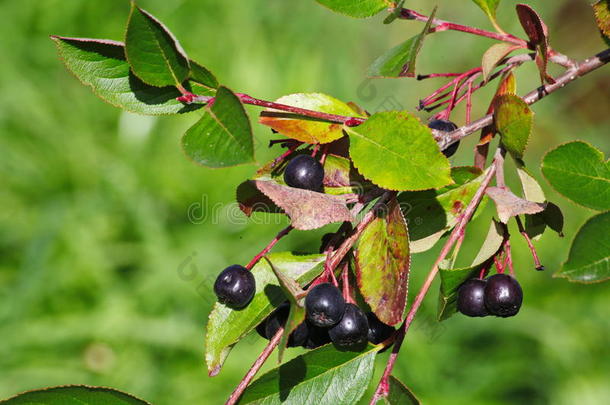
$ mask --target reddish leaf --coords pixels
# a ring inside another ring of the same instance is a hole
[[[486,192],[495,202],[500,222],[507,223],[511,217],[524,214],[535,214],[543,211],[546,205],[543,203],[537,203],[522,199],[517,196],[510,191],[504,188],[494,187],[489,187]]]
[[[307,190],[294,188],[278,184],[274,181],[270,181],[254,180],[253,182],[257,188],[274,202],[278,206],[283,209],[292,221],[292,225],[295,229],[304,230],[316,229],[330,223],[348,221],[352,221],[353,217],[347,207],[343,198]]]
[[[407,296],[409,269],[410,265],[409,244],[407,225],[396,199],[392,199],[388,204],[387,211],[380,215],[367,226],[360,239],[359,246],[356,256],[356,267],[358,286],[365,300],[380,320],[389,325],[395,325],[402,321]]]
[[[555,82],[553,78],[547,74],[548,51],[549,47],[548,36],[548,29],[546,25],[541,19],[539,15],[529,6],[525,4],[518,4],[516,7],[517,12],[520,22],[530,41],[530,48],[537,50],[536,59],[536,63],[540,72],[541,80],[551,83]]]

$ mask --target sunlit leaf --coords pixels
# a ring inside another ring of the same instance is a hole
[[[305,404],[328,405],[351,405],[357,403],[364,393],[373,375],[375,357],[380,347],[371,345],[361,352],[347,351],[339,351],[331,345],[326,345],[298,357],[261,376],[248,387],[241,398],[239,404]]]
[[[442,154],[428,127],[420,122],[418,118],[407,112],[390,111],[377,113],[373,115],[364,123],[359,126],[345,129],[350,138],[350,154],[354,165],[361,174],[378,186],[393,190],[420,190],[441,187],[451,183],[449,162]]]
[[[511,155],[517,159],[522,159],[529,140],[532,128],[533,118],[533,113],[523,99],[514,95],[503,95],[496,98],[494,104],[494,122],[496,130],[500,133],[503,145]]]
[[[372,16],[378,13],[389,6],[386,0],[315,0],[320,4],[336,12],[355,18],[364,18]]]
[[[544,176],[556,191],[578,204],[597,210],[610,210],[610,161],[605,159],[602,152],[589,144],[581,141],[575,141],[560,146],[548,153],[543,159],[541,168]]]
[[[4,401],[0,401],[0,403],[7,405],[112,405],[150,405],[150,404],[131,395],[114,389],[102,387],[96,387],[81,385],[67,385],[65,386],[53,387],[30,391],[23,393]]]

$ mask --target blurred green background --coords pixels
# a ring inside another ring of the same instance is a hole
[[[265,343],[251,336],[235,348],[219,377],[208,378],[203,359],[204,324],[214,299],[210,288],[217,273],[228,264],[247,262],[287,221],[259,217],[247,221],[234,204],[234,188],[255,170],[253,165],[218,171],[197,167],[186,159],[179,148],[179,137],[197,116],[147,117],[126,113],[101,102],[62,67],[48,34],[121,39],[129,9],[128,1],[1,0],[0,129],[0,399],[31,388],[71,383],[112,386],[132,393],[156,404],[222,404]],[[435,320],[437,286],[427,299],[407,339],[395,373],[429,404],[603,404],[610,398],[610,297],[607,284],[580,286],[551,276],[566,258],[575,231],[592,213],[555,194],[541,176],[537,165],[546,150],[570,139],[584,139],[609,153],[610,68],[605,67],[536,105],[535,131],[526,160],[553,201],[560,205],[566,216],[565,239],[549,233],[537,244],[547,272],[535,272],[523,240],[514,236],[514,258],[526,299],[520,315],[511,319],[473,319],[457,316],[439,325]],[[310,0],[252,0],[240,2],[209,0],[140,0],[140,4],[170,26],[192,58],[208,66],[228,87],[270,100],[294,92],[324,92],[374,111],[389,107],[413,110],[418,100],[440,85],[441,81],[387,80],[362,81],[368,64],[383,51],[422,30],[420,23],[399,21],[389,26],[381,25],[382,16],[362,21],[333,14]],[[553,47],[579,60],[604,48],[587,1],[530,1],[549,25]],[[458,33],[442,33],[428,38],[418,63],[419,72],[461,71],[476,65],[491,41]],[[490,29],[490,23],[471,1],[439,1],[438,17]],[[277,246],[277,250],[317,251],[319,236],[332,227],[314,232],[294,232]],[[462,260],[468,261],[481,242],[493,209],[492,205],[470,228]],[[410,294],[412,299],[437,250],[413,258]],[[522,36],[514,11],[515,2],[506,0],[499,8],[499,21],[506,30]],[[255,125],[258,162],[264,162],[279,152],[265,148],[271,131]],[[532,63],[518,72],[520,94],[537,86],[539,77]],[[453,163],[470,165],[474,136],[463,143]],[[494,85],[474,97],[474,117],[484,113]],[[428,14],[433,4],[422,0],[409,0],[409,6]],[[462,109],[452,118],[463,124]],[[509,184],[517,185],[510,169]],[[253,122],[258,110],[249,108]]]

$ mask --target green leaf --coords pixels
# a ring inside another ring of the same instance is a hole
[[[417,56],[423,45],[424,40],[427,35],[436,12],[436,7],[431,14],[421,33],[394,47],[376,59],[370,67],[367,75],[370,77],[415,77],[415,65]]]
[[[190,64],[191,70],[189,77],[191,80],[206,87],[215,89],[219,87],[219,83],[213,73],[203,66],[194,61],[190,60]]]
[[[400,1],[394,3],[396,4],[390,14],[384,19],[383,23],[387,25],[395,21],[401,14],[401,13],[405,0],[398,0]]]
[[[286,298],[280,287],[277,279],[267,261],[258,262],[251,270],[256,280],[256,292],[251,302],[246,308],[239,310],[232,309],[220,303],[216,303],[209,317],[207,327],[205,355],[209,374],[213,376],[219,372],[232,347],[270,314],[274,308],[281,304]],[[277,269],[287,276],[293,278],[302,286],[306,285],[322,272],[325,255],[295,255],[288,252],[272,253],[267,256]]]
[[[183,149],[188,157],[198,164],[209,167],[218,168],[253,162],[254,158],[252,130],[248,116],[238,97],[225,87],[221,86],[218,90],[213,104],[205,107],[203,116],[183,136],[181,141]]]
[[[452,316],[457,310],[456,304],[457,298],[457,291],[461,284],[467,280],[473,278],[478,277],[486,262],[497,253],[501,246],[504,239],[505,228],[503,224],[499,223],[494,220],[491,224],[487,236],[480,249],[471,266],[463,268],[447,269],[441,267],[439,272],[441,280],[439,295],[438,314],[439,321],[445,320]]]
[[[125,57],[123,44],[115,41],[96,39],[72,38],[51,36],[57,47],[59,54],[67,69],[77,77],[84,85],[89,86],[98,97],[110,104],[134,113],[155,115],[180,113],[192,111],[202,107],[194,104],[187,106],[175,99],[181,95],[175,87],[171,86],[158,88],[145,84],[130,71],[130,67]]]
[[[315,0],[320,4],[336,12],[355,18],[364,18],[372,16],[389,6],[385,0]]]
[[[562,211],[558,206],[551,202],[546,202],[546,207],[542,212],[531,215],[525,215],[525,229],[529,237],[536,240],[543,234],[547,226],[557,233],[560,237],[564,237],[563,232],[564,219]]]
[[[442,154],[428,127],[420,122],[416,117],[407,112],[390,111],[377,113],[373,115],[365,122],[359,126],[345,129],[350,138],[350,154],[354,165],[361,174],[378,186],[392,190],[419,190],[442,187],[451,183],[449,162]]]
[[[389,391],[387,396],[382,398],[384,404],[391,405],[419,405],[421,402],[409,388],[405,386],[402,382],[395,377],[391,375],[388,380],[389,386]]]
[[[331,345],[326,345],[298,357],[265,374],[255,381],[247,388],[238,404],[263,404],[268,405],[279,404],[351,405],[357,403],[364,393],[373,375],[375,357],[380,347],[371,345],[361,352],[345,351],[338,351]]]
[[[517,170],[518,175],[521,181],[524,197],[526,199],[530,201],[541,203],[545,202],[546,198],[544,193],[540,185],[525,167],[518,167]]]
[[[610,212],[604,212],[594,216],[587,221],[577,233],[572,244],[568,258],[560,270],[553,276],[566,278],[570,281],[584,283],[592,283],[604,281],[610,279],[610,240],[609,236],[610,226]]]
[[[526,149],[531,132],[533,119],[533,113],[523,99],[517,96],[507,94],[499,97],[495,100],[494,113],[494,123],[497,130],[501,134],[502,143],[507,150],[515,158],[521,160]]]
[[[274,202],[278,207],[282,208],[291,219],[291,224],[295,229],[304,230],[316,229],[328,224],[337,222],[352,221],[353,217],[346,205],[345,199],[340,197],[325,194],[308,190],[290,187],[279,184],[274,181],[267,181],[255,180],[254,183],[257,188]]]
[[[500,32],[504,32],[499,26],[497,22],[496,15],[497,8],[501,0],[471,0],[479,6],[488,17],[490,21],[496,30]]]
[[[542,163],[542,173],[555,190],[576,203],[586,207],[602,211],[610,209],[610,161],[604,159],[603,153],[589,144],[581,141],[575,141],[560,146],[546,154]]]
[[[451,174],[454,184],[435,191],[431,190],[401,193],[398,198],[402,209],[409,225],[409,233],[411,253],[419,253],[431,249],[444,233],[455,227],[458,218],[464,210],[480,186],[482,178],[480,169],[472,167],[456,167],[451,169]],[[482,201],[478,212],[482,211],[487,199]]]
[[[489,48],[483,55],[481,64],[482,68],[483,80],[487,81],[497,65],[500,61],[506,57],[513,51],[519,48],[518,46],[512,44],[506,43],[496,43]]]
[[[312,118],[298,116],[294,114],[271,109],[267,109],[260,114],[259,122],[272,128],[283,135],[306,143],[315,144],[323,144],[331,142],[340,138],[343,136],[342,125],[337,123],[331,123]],[[361,117],[363,116],[347,104],[333,97],[320,93],[297,93],[284,96],[276,100],[275,103],[281,104],[332,114],[347,116]]]
[[[387,210],[382,210],[379,214],[364,230],[359,240],[359,246],[355,256],[357,281],[360,292],[367,303],[380,320],[389,325],[394,326],[402,321],[407,298],[410,262],[409,243],[407,225],[397,201],[393,199],[387,205]]]
[[[278,359],[281,363],[283,355],[288,343],[290,335],[305,319],[304,298],[306,294],[304,290],[300,286],[297,281],[286,275],[277,268],[273,264],[266,256],[265,258],[277,278],[285,296],[287,297],[290,302],[289,314],[285,323],[284,328],[278,349]]]
[[[133,1],[128,22],[125,40],[125,52],[133,73],[146,83],[155,86],[180,85],[189,76],[190,70],[189,60],[181,46],[169,30],[158,20],[153,15],[137,7]]]
[[[0,401],[1,404],[10,405],[111,405],[151,405],[147,402],[139,399],[129,394],[114,389],[102,387],[96,387],[81,385],[67,385],[65,386],[53,387],[30,391],[18,395],[4,401]]]

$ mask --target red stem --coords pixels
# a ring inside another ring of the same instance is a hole
[[[540,271],[544,270],[544,266],[540,262],[537,252],[529,236],[527,233],[519,216],[515,217],[517,223],[520,234],[523,236],[533,257],[535,265],[536,270]]]
[[[382,397],[387,396],[388,392],[388,381],[394,366],[403,341],[406,333],[432,284],[438,272],[439,265],[449,253],[456,242],[461,236],[465,230],[465,228],[474,214],[480,202],[485,194],[486,189],[490,183],[495,173],[495,165],[491,165],[479,188],[473,197],[442,249],[412,305],[405,320],[396,334],[396,340],[382,377],[372,398],[370,404],[373,405]]]
[[[235,405],[249,384],[268,358],[280,341],[283,334],[284,328],[280,327],[276,333],[253,364],[247,373],[225,403],[225,405]]]
[[[477,28],[459,24],[435,18],[431,21],[434,26],[429,32],[439,32],[449,30],[459,31],[496,40],[515,44],[523,47],[527,47],[527,41],[510,34],[505,34],[493,32]],[[423,22],[428,22],[429,17],[410,9],[402,8],[399,18],[417,20]]]
[[[279,240],[290,232],[294,228],[290,225],[289,225],[278,233],[272,241],[259,253],[248,263],[245,267],[249,270],[264,256],[268,253]]]

